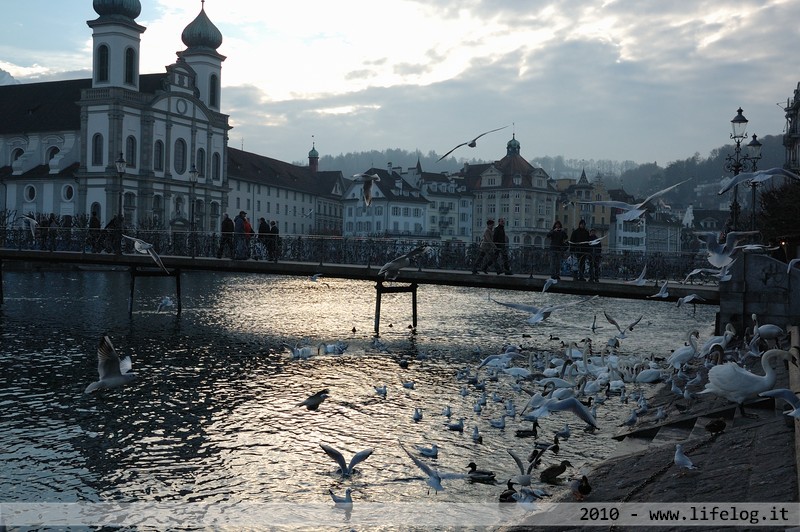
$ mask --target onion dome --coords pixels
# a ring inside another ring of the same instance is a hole
[[[520,150],[520,144],[515,138],[515,134],[512,134],[512,138],[507,144],[507,155],[519,154]]]
[[[134,19],[141,13],[141,4],[139,0],[93,0],[93,7],[96,13],[101,16],[121,16]]]
[[[181,38],[187,49],[200,48],[209,48],[215,50],[222,44],[223,37],[218,29],[210,20],[202,7],[201,11],[198,15],[182,32]]]
[[[311,158],[317,158],[319,157],[319,153],[318,152],[315,148],[315,146],[312,142],[312,148],[308,153],[308,157]]]

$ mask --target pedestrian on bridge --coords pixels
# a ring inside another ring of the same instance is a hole
[[[586,228],[586,224],[585,220],[581,219],[577,228],[572,233],[570,237],[570,252],[576,256],[577,262],[577,272],[574,276],[574,280],[585,281],[584,273],[589,254],[588,242],[590,238],[589,232]]]
[[[224,212],[221,224],[221,236],[220,245],[217,254],[218,259],[224,256],[232,259],[234,256],[234,245],[233,241],[234,227],[234,223],[230,218],[228,214]]]
[[[597,235],[597,231],[593,227],[590,231],[589,253],[590,257],[589,268],[589,278],[590,282],[599,282],[600,265],[602,256],[602,240]]]
[[[504,218],[500,217],[493,233],[493,241],[496,249],[495,264],[497,270],[497,274],[505,273],[507,275],[512,275],[512,272],[510,268],[510,262],[508,252],[508,238],[505,233],[504,224]]]
[[[277,224],[275,220],[270,221],[270,238],[268,241],[269,244],[268,249],[269,255],[268,260],[272,260],[274,263],[278,263],[278,257],[281,252],[279,229]]]
[[[564,251],[566,247],[567,235],[562,226],[561,222],[556,220],[551,230],[547,236],[550,240],[550,256],[551,278],[556,280],[560,279],[561,265]]]
[[[244,260],[248,258],[248,251],[246,246],[245,233],[245,218],[247,213],[245,211],[241,211],[234,219],[234,260]]]
[[[494,230],[494,220],[490,218],[487,220],[481,243],[479,247],[479,253],[472,266],[472,273],[477,274],[479,269],[482,269],[484,273],[488,274],[488,267],[496,263],[496,256],[497,250],[493,240]]]

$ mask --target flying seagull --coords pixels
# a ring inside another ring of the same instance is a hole
[[[135,250],[140,253],[145,254],[149,254],[152,259],[163,271],[169,275],[170,273],[165,267],[161,259],[154,249],[152,244],[140,239],[126,235],[122,235],[123,237],[133,241]]]
[[[346,477],[350,476],[354,473],[356,465],[365,460],[373,453],[373,449],[369,448],[356,453],[351,459],[349,464],[346,464],[344,457],[339,451],[325,444],[320,444],[321,447],[327,455],[337,462],[342,477]]]
[[[500,128],[493,129],[486,132],[482,133],[471,140],[457,145],[442,156],[437,162],[439,162],[444,159],[454,151],[459,148],[463,146],[467,146],[472,148],[476,147],[477,140],[483,136],[489,133],[495,132],[509,127],[508,125]]]
[[[770,168],[770,169],[753,172],[748,172],[740,173],[728,180],[722,187],[717,195],[722,195],[730,190],[735,186],[747,181],[751,183],[760,183],[768,180],[775,176],[782,176],[800,181],[800,176],[780,167]]]
[[[622,216],[622,221],[631,221],[641,216],[647,210],[643,207],[651,200],[668,192],[689,181],[691,178],[677,183],[656,192],[652,194],[637,204],[631,204],[620,201],[611,200],[593,201],[584,201],[578,203],[597,205],[620,209],[626,211]]]
[[[380,181],[380,178],[378,174],[368,174],[361,173],[353,175],[354,179],[362,181],[363,196],[365,207],[369,207],[373,199],[372,192],[373,181]]]
[[[647,264],[645,264],[640,274],[636,279],[625,281],[625,282],[630,284],[634,284],[638,286],[644,286],[647,282],[645,277],[647,268]]]
[[[135,379],[135,374],[130,372],[132,365],[130,357],[125,357],[121,361],[109,337],[104,335],[99,344],[97,352],[99,380],[87,386],[84,393],[91,393],[97,390],[117,387],[128,383]]]
[[[379,270],[378,275],[384,275],[384,278],[388,280],[393,280],[397,278],[401,269],[407,267],[411,264],[411,261],[423,253],[428,250],[428,246],[424,245],[416,248],[398,257],[387,263]]]
[[[24,220],[28,222],[31,233],[34,239],[36,236],[35,229],[39,225],[36,219],[31,215],[23,215],[18,218],[18,220]]]

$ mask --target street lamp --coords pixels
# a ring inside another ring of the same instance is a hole
[[[743,110],[738,108],[736,116],[731,120],[732,130],[730,137],[735,142],[734,155],[726,155],[726,161],[724,165],[725,171],[733,173],[734,177],[743,171],[751,169],[755,169],[755,163],[760,157],[760,150],[761,144],[754,138],[752,142],[748,144],[748,148],[751,152],[757,148],[758,153],[749,156],[741,154],[741,143],[747,137],[746,129],[748,121],[743,115]],[[738,200],[738,185],[734,185],[732,195],[731,212],[732,230],[737,230],[740,207]]]
[[[191,246],[192,248],[192,258],[194,259],[196,255],[195,221],[195,188],[198,178],[199,173],[194,163],[193,163],[189,172],[189,176],[191,187],[190,199],[191,203],[190,210],[190,227],[192,242]]]
[[[123,216],[122,212],[123,206],[123,180],[126,169],[126,162],[121,151],[119,157],[115,162],[117,173],[119,180],[118,203],[118,209],[117,220],[115,226],[115,250],[116,254],[122,254],[122,249],[121,243],[122,235],[122,224]]]
[[[758,160],[761,158],[761,153],[762,145],[758,140],[756,134],[753,134],[751,142],[747,146],[749,154],[749,158],[751,161],[752,171],[755,173]],[[752,191],[751,206],[752,210],[751,215],[751,230],[756,231],[756,189],[759,183],[751,179],[749,183]]]

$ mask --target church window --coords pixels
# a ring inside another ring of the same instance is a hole
[[[126,161],[126,166],[129,168],[136,168],[137,148],[136,138],[133,136],[128,136],[126,140],[126,153],[125,157]]]
[[[103,147],[103,136],[98,133],[93,136],[92,143],[92,165],[103,165],[104,158]]]
[[[220,156],[218,153],[214,153],[212,159],[212,176],[213,180],[220,180],[220,171],[221,167]]]
[[[125,52],[125,83],[130,84],[135,84],[134,77],[135,79],[135,52],[133,48],[127,48]]]
[[[25,201],[30,202],[34,201],[36,197],[36,188],[32,185],[26,185],[24,189],[24,195]]]
[[[214,107],[219,107],[219,81],[218,77],[213,73],[210,78],[209,85],[209,106]]]
[[[197,150],[196,159],[196,169],[200,178],[205,176],[205,158],[206,153],[204,149],[201,148]]]
[[[161,140],[157,140],[154,145],[154,170],[159,171],[164,171],[164,145]]]
[[[54,146],[55,147],[50,147],[47,152],[47,159],[48,163],[60,152],[59,148]]]
[[[109,50],[108,46],[103,44],[98,47],[97,52],[96,79],[99,82],[105,82],[109,81]]]
[[[64,185],[62,189],[62,199],[65,201],[70,202],[73,200],[74,196],[74,188],[73,186],[68,184],[69,185]]]
[[[18,148],[14,149],[11,156],[12,162],[17,160],[24,154],[24,150],[21,148]]]
[[[174,159],[175,157],[174,165],[175,171],[181,176],[186,170],[187,159],[186,158],[186,151],[187,146],[185,140],[180,138],[175,141],[174,152]]]

